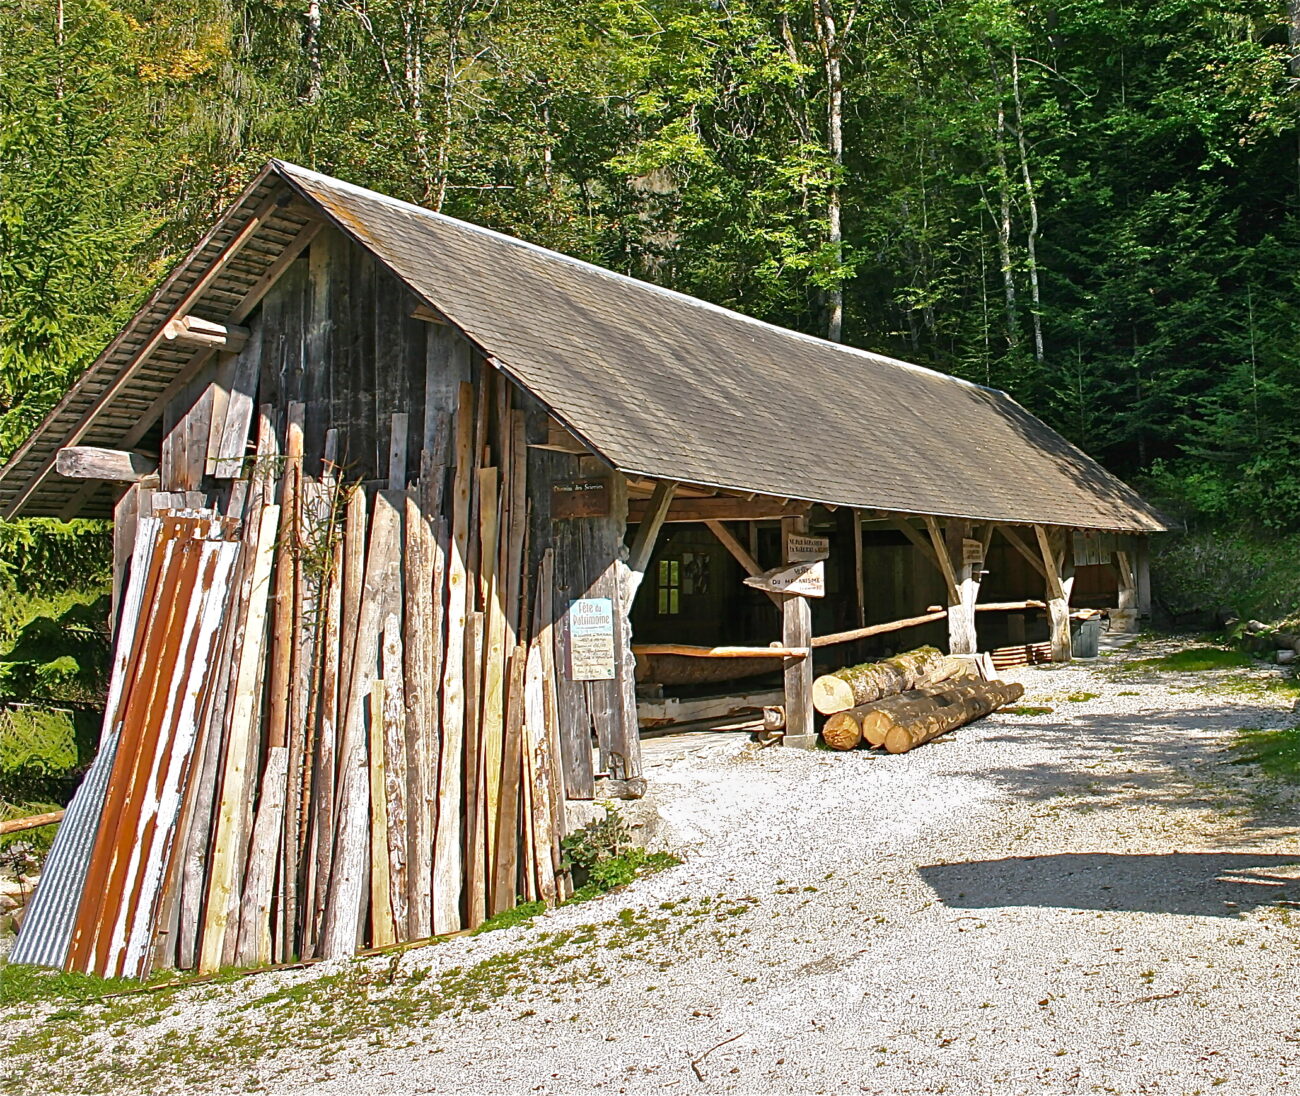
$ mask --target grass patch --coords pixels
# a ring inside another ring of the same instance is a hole
[[[1069,694],[1066,698],[1068,701],[1076,703],[1084,703],[1098,698],[1099,694],[1085,691],[1082,691]]]
[[[1248,653],[1207,646],[1189,648],[1161,656],[1129,661],[1124,668],[1130,670],[1160,670],[1172,672],[1200,672],[1217,670],[1249,668],[1255,665],[1255,660]]]
[[[21,964],[9,964],[0,960],[0,1007],[47,1002],[87,1003],[112,994],[139,989],[142,982],[129,978],[102,978],[78,972],[61,971]],[[159,980],[164,976],[174,978],[175,972],[161,972],[154,980]]]
[[[546,911],[546,904],[540,900],[532,902],[523,902],[510,909],[501,912],[487,919],[474,930],[473,935],[510,928],[529,923],[535,918]]]
[[[1000,711],[1008,714],[1022,716],[1040,716],[1053,714],[1054,709],[1046,706],[1020,705],[1000,709]]]
[[[1242,754],[1232,764],[1253,764],[1272,777],[1294,781],[1300,778],[1300,726],[1269,730],[1247,728],[1240,731],[1233,746]]]

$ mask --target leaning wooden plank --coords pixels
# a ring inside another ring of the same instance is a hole
[[[447,566],[447,628],[442,701],[442,743],[439,773],[438,812],[434,865],[433,919],[435,933],[453,932],[461,927],[462,853],[462,800],[465,717],[464,640],[468,608],[466,563],[468,550],[474,405],[473,386],[463,381],[459,390],[454,452],[456,467],[451,504],[452,516]]]
[[[262,340],[256,333],[247,343],[235,359],[222,430],[214,459],[210,462],[209,473],[219,478],[237,478],[242,474],[256,400],[258,382],[261,370]]]
[[[172,728],[169,752],[155,769],[153,785],[153,820],[138,832],[142,851],[133,912],[121,967],[123,973],[142,977],[150,968],[158,927],[164,924],[163,913],[174,905],[179,864],[178,837],[182,836],[186,793],[192,771],[203,750],[203,718],[208,696],[219,673],[220,635],[226,608],[225,594],[238,556],[238,544],[232,541],[214,540],[206,544],[201,566],[198,603],[192,615],[195,622],[181,664],[181,678],[172,709],[164,714],[164,722]]]
[[[377,678],[373,683],[370,694],[369,729],[370,777],[370,883],[371,947],[385,947],[395,942],[394,913],[390,899],[389,825],[385,795],[385,764],[384,731],[386,681]]]
[[[249,795],[248,746],[260,708],[260,694],[256,688],[261,661],[280,510],[274,503],[248,519],[259,521],[245,628],[240,646],[215,832],[199,961],[199,973],[215,972],[221,965],[229,914],[228,907],[237,869],[234,832]]]
[[[247,865],[235,963],[242,967],[267,965],[272,959],[272,901],[278,850],[282,838],[285,795],[288,779],[289,752],[286,746],[272,746],[268,750]]]
[[[523,702],[526,650],[523,645],[517,645],[511,656],[508,674],[509,687],[507,706],[509,720],[505,730],[501,767],[501,779],[495,832],[496,844],[493,860],[493,878],[491,912],[495,915],[515,906],[517,898],[518,851],[520,836],[519,807],[519,789],[523,732]]]
[[[407,874],[407,923],[404,928],[406,939],[422,939],[432,935],[432,889],[434,814],[436,807],[437,740],[434,734],[432,655],[433,635],[440,626],[433,614],[434,588],[433,532],[416,498],[409,494],[406,499],[404,566],[405,629],[403,647],[405,660],[404,675],[406,712],[407,838],[410,859]]]
[[[545,674],[542,651],[542,640],[538,638],[529,646],[525,669],[524,700],[525,750],[529,761],[525,772],[531,776],[531,797],[532,823],[529,830],[533,843],[531,859],[536,876],[539,898],[551,907],[556,901],[556,888],[552,849],[554,838],[553,820],[555,805],[545,698]]]
[[[340,624],[342,608],[342,584],[343,542],[340,536],[333,541],[324,602],[324,620],[318,649],[320,666],[317,718],[318,725],[311,791],[311,825],[308,850],[309,860],[302,893],[309,907],[303,919],[303,957],[314,957],[317,952],[323,903],[333,850],[337,735],[339,702],[340,652]]]
[[[401,535],[401,512],[393,505],[393,494],[381,492],[376,498],[366,558],[366,570],[348,690],[348,707],[339,753],[343,785],[339,799],[339,824],[323,934],[323,955],[331,959],[351,954],[356,947],[365,882],[369,874],[370,765],[368,759],[368,721],[371,687],[378,674],[381,632],[394,596],[399,596],[394,575],[399,567],[398,554]]]
[[[394,609],[387,615],[382,635],[381,667],[384,681],[380,744],[383,760],[383,793],[385,804],[390,917],[395,925],[395,939],[408,939],[409,902],[408,889],[410,855],[408,837],[407,736],[400,591]]]
[[[482,706],[484,613],[472,612],[467,622],[464,642],[465,690],[464,773],[465,780],[463,821],[464,841],[464,905],[468,927],[475,927],[487,917],[489,884],[486,844],[486,777],[483,769],[481,724]]]
[[[408,439],[409,417],[405,412],[392,414],[391,419],[388,476],[389,490],[402,491],[406,488],[406,472],[408,456]]]
[[[484,790],[486,815],[485,837],[490,881],[494,875],[490,867],[495,863],[497,815],[502,776],[507,648],[506,643],[507,622],[504,601],[504,576],[498,574],[496,568],[500,525],[498,469],[485,468],[480,471],[479,490],[481,582],[483,587],[485,615],[483,686],[481,713],[482,773],[479,783]]]

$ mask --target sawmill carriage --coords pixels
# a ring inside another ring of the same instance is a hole
[[[1142,610],[1145,535],[1164,526],[1139,497],[1001,393],[900,362],[812,339],[275,160],[251,185],[0,472],[4,514],[113,517],[115,658],[100,751],[67,814],[13,959],[138,976],[159,965],[204,969],[358,951],[471,927],[522,898],[559,901],[568,883],[558,854],[569,800],[642,794],[641,727],[753,708],[793,746],[814,741],[813,671],[932,640],[955,654],[1042,640],[1055,659],[1069,658],[1071,583],[1087,574],[1089,596],[1131,623]]]

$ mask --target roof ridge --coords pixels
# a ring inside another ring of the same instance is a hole
[[[862,357],[877,363],[923,374],[971,388],[1006,395],[1004,390],[972,381],[935,369],[844,343],[839,343],[769,322],[686,293],[612,270],[608,268],[469,221],[447,215],[279,158],[272,158],[271,164],[288,174],[306,176],[336,187],[342,187],[381,203],[411,211],[421,216],[448,224],[585,269],[602,276],[687,303],[695,307],[722,314],[762,328],[856,357]]]

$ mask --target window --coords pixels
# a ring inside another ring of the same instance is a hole
[[[680,613],[681,576],[680,561],[665,559],[658,562],[657,583],[658,611],[659,615],[672,615]]]

